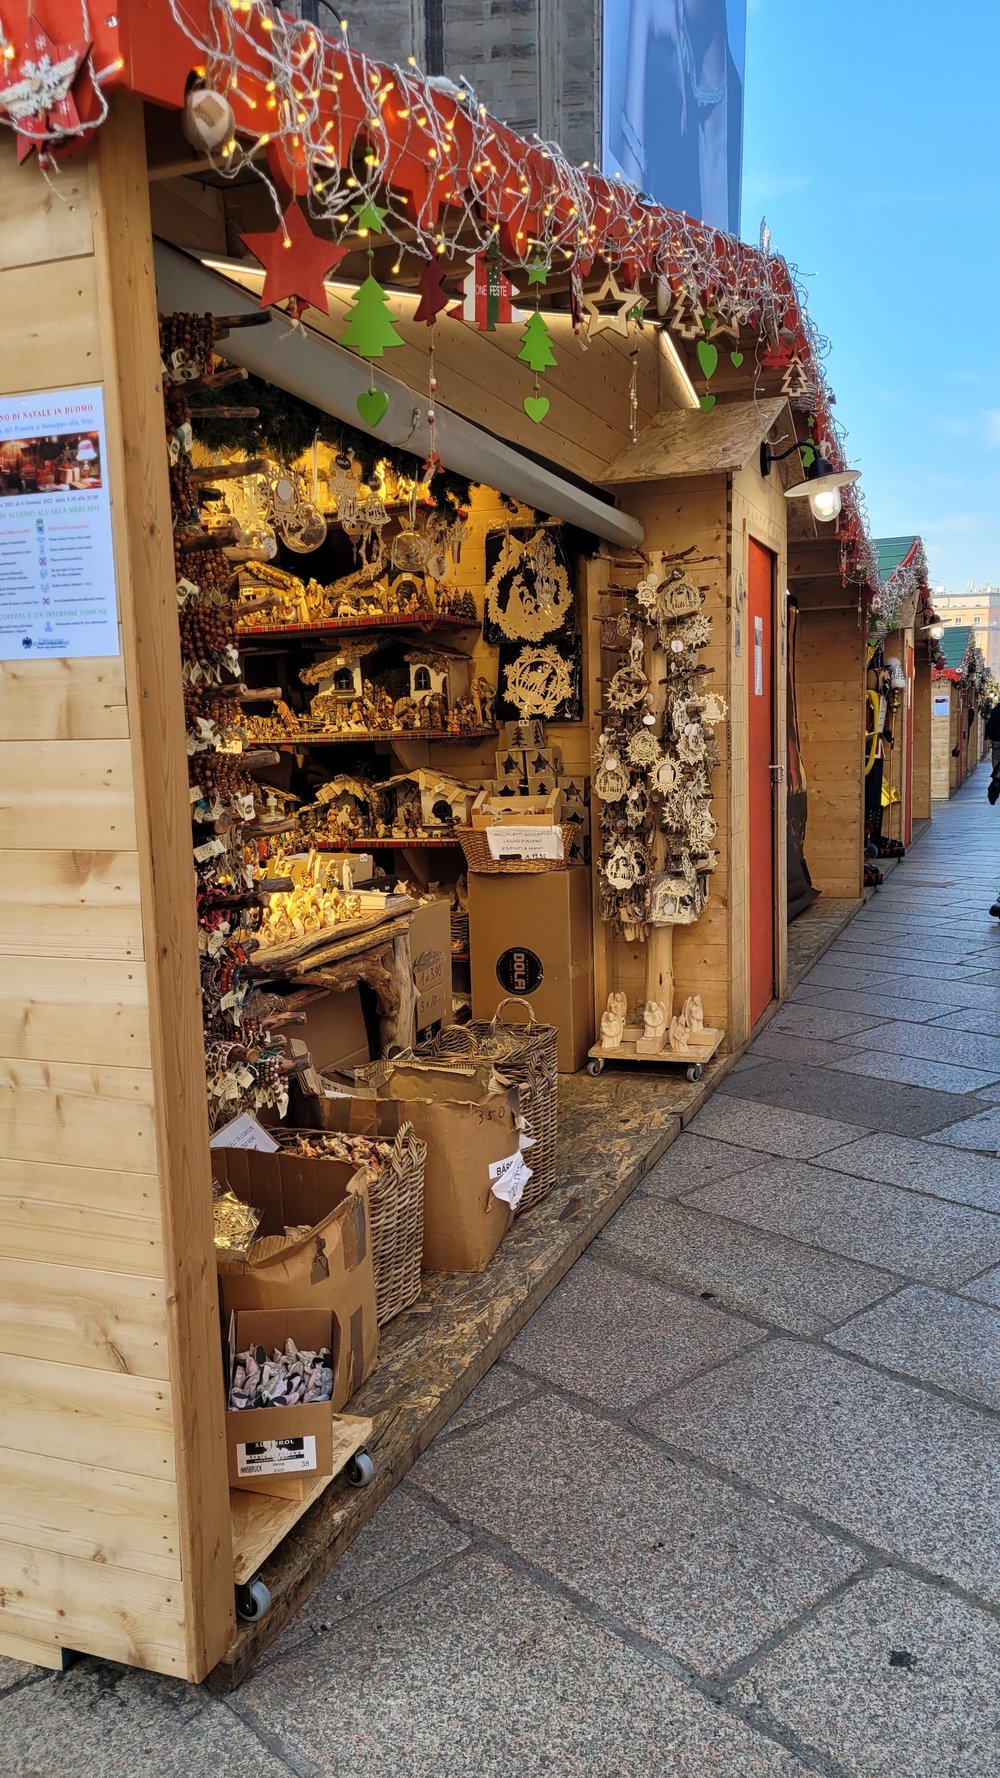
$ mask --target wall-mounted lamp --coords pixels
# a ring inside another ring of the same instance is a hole
[[[797,451],[810,454],[810,459],[805,468],[805,481],[785,490],[785,499],[807,498],[814,518],[820,523],[835,521],[841,510],[841,489],[853,484],[860,478],[860,471],[835,472],[829,461],[816,444],[806,441],[796,441],[785,451],[776,454],[765,440],[760,447],[760,469],[762,476],[767,477],[774,462],[782,461]]]
[[[939,641],[944,637],[945,631],[945,626],[941,621],[936,621],[928,625],[921,627],[920,634],[924,635],[935,641]]]

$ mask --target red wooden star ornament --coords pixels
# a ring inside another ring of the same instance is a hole
[[[298,310],[311,305],[323,313],[329,313],[329,300],[324,280],[348,252],[348,247],[320,237],[314,233],[298,204],[292,201],[285,210],[279,227],[267,233],[242,235],[241,239],[265,269],[266,274],[260,302],[265,309],[288,297]]]
[[[74,97],[73,87],[89,55],[91,44],[83,39],[57,43],[35,19],[28,18],[20,60],[1,66],[8,83],[0,89],[0,110],[7,113],[14,125],[17,138],[17,157],[20,164],[36,147],[42,155],[54,136],[70,135],[80,128],[81,114]],[[89,95],[85,110],[90,112]]]

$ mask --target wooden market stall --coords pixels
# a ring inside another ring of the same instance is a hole
[[[221,386],[238,412],[244,368],[281,402],[305,403],[410,459],[411,492],[447,471],[477,484],[461,556],[468,644],[461,670],[482,679],[490,535],[527,527],[573,539],[574,714],[557,698],[549,738],[575,781],[594,766],[608,667],[603,626],[625,580],[634,636],[640,577],[665,599],[676,579],[693,581],[687,615],[709,620],[684,643],[685,720],[656,704],[662,740],[704,727],[703,667],[714,670],[715,784],[701,779],[698,872],[707,907],[676,936],[667,1021],[696,998],[729,1054],[785,990],[783,819],[786,494],[797,471],[764,476],[762,443],[832,433],[829,402],[792,282],[782,260],[741,246],[576,170],[406,75],[268,10],[194,0],[184,21],[150,0],[126,0],[84,29],[77,0],[20,3],[4,14],[9,79],[28,78],[46,44],[70,45],[59,90],[43,85],[0,140],[0,505],[17,532],[19,580],[4,610],[1,732],[7,788],[1,894],[3,1113],[0,1113],[0,1653],[53,1666],[75,1650],[198,1681],[235,1646],[234,1593],[307,1512],[328,1476],[296,1498],[229,1490],[202,1005],[209,950],[191,809],[205,786],[188,770],[207,732],[213,771],[251,753],[308,759],[344,734],[279,730],[289,679],[236,679],[226,690],[252,710],[235,750],[213,742],[187,644],[206,612],[230,604],[229,580],[208,590],[192,581],[199,552],[218,562],[199,495],[233,465],[197,442],[203,400]],[[472,687],[446,709],[453,726],[355,728],[351,740],[398,748],[393,775],[444,770],[473,787],[490,775],[494,718]],[[602,994],[650,995],[648,955],[597,927],[596,971]],[[269,821],[244,810],[234,825],[259,845],[247,896],[257,907],[278,894],[262,888],[290,782],[274,783]],[[407,976],[409,906],[395,906],[372,945],[378,970]],[[387,1489],[456,1404],[458,1384],[442,1385],[398,1456]],[[515,1309],[467,1317],[485,1362],[516,1329]],[[254,1093],[281,1072],[282,1039],[239,1054]],[[832,704],[854,698],[854,657],[846,645],[824,684]],[[597,1226],[556,1233],[548,1289]],[[322,954],[330,972],[369,950],[360,925]],[[607,883],[610,840],[598,806],[591,810],[595,877]],[[350,340],[363,302],[382,342]],[[447,656],[402,663],[414,675],[447,673]],[[704,733],[686,734],[697,764],[714,758]],[[539,1299],[524,1285],[516,1314]]]

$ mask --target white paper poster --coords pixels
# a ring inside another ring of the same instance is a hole
[[[561,827],[509,827],[500,826],[487,829],[487,843],[492,858],[498,861],[506,858],[560,860],[564,854],[564,845]]]
[[[754,628],[754,696],[763,696],[763,655],[764,651],[763,632],[763,618],[755,615],[753,622]]]
[[[950,713],[950,694],[944,694],[933,696],[933,712],[934,716],[942,716],[947,717]]]
[[[0,660],[116,655],[120,653],[102,388],[92,387],[0,398]]]

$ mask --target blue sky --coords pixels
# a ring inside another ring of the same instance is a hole
[[[832,342],[827,365],[852,466],[860,468],[873,535],[920,534],[928,548],[932,582],[959,590],[967,580],[1000,582],[1000,0],[842,0],[834,7],[793,0],[749,0],[742,235],[756,242],[760,217],[766,214],[773,245],[803,274],[813,321]]]

